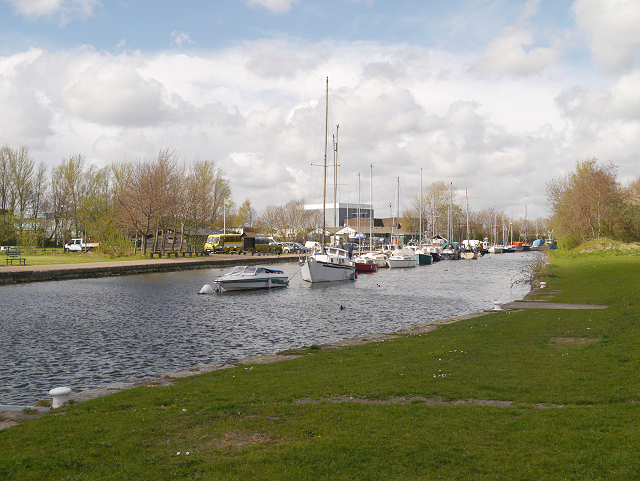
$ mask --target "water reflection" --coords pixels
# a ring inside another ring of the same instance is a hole
[[[5,286],[0,287],[3,304],[0,321],[0,404],[24,404],[48,397],[47,390],[65,384],[78,391],[113,381],[145,377],[203,363],[232,361],[252,355],[269,354],[293,347],[323,343],[379,332],[393,332],[403,327],[491,308],[494,300],[506,302],[522,298],[529,288],[512,285],[514,279],[534,253],[518,253],[483,257],[476,261],[449,261],[408,269],[383,270],[341,283],[313,284],[302,282],[297,263],[278,266],[293,278],[288,289],[228,293],[217,295],[198,295],[198,290],[227,269],[216,269]]]

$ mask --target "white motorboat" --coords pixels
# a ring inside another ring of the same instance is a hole
[[[376,262],[378,268],[383,268],[388,267],[387,260],[387,256],[381,253],[373,252],[369,252],[364,254],[363,254],[359,257],[366,259],[371,259]]]
[[[302,279],[309,282],[328,282],[353,279],[355,278],[355,265],[351,260],[347,251],[336,247],[326,247],[323,252],[317,252],[310,255],[303,261],[301,271]]]
[[[417,258],[416,254],[412,251],[408,249],[402,249],[395,252],[389,257],[387,261],[390,268],[403,268],[416,267],[417,263]]]
[[[283,271],[259,266],[235,266],[225,274],[215,279],[214,284],[219,287],[227,291],[245,290],[256,289],[287,287],[289,282],[289,278]]]

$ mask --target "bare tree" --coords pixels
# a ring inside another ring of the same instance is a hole
[[[248,227],[254,225],[254,220],[257,217],[256,212],[253,208],[249,199],[246,199],[240,206],[238,209],[235,221],[235,227]]]
[[[455,195],[456,187],[452,184],[448,184],[442,181],[436,181],[425,187],[422,192],[415,196],[410,203],[410,207],[403,210],[401,225],[405,231],[417,233],[419,229],[421,216],[423,233],[428,236],[439,234],[447,236],[448,227],[458,225],[463,217],[462,201]]]
[[[62,164],[52,169],[52,188],[54,215],[56,226],[58,232],[57,236],[62,237],[70,235],[79,235],[81,230],[80,223],[78,216],[78,210],[82,192],[83,175],[83,171],[85,163],[85,156],[81,154],[75,154],[66,159],[63,159]]]
[[[32,195],[32,184],[34,172],[34,160],[29,154],[29,150],[27,146],[22,146],[16,150],[8,147],[3,149],[8,162],[10,189],[9,205],[18,223],[18,236],[22,241],[22,236],[26,220],[26,216],[31,203]]]
[[[215,172],[215,177],[210,222],[211,226],[222,227],[223,219],[224,201],[227,200],[231,201],[231,190],[229,182],[225,177],[224,171],[219,167]]]

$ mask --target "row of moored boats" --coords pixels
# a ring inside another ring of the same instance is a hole
[[[433,263],[441,260],[474,259],[486,254],[496,254],[540,250],[545,246],[554,248],[554,244],[536,240],[532,244],[515,242],[509,245],[491,245],[486,241],[465,241],[457,243],[438,237],[420,245],[384,245],[380,250],[353,255],[345,248],[332,246],[318,247],[312,252],[306,254],[300,261],[302,279],[309,282],[328,282],[355,279],[358,272],[375,272],[380,268],[409,268]],[[289,285],[289,277],[281,270],[258,266],[235,266],[230,271],[214,280],[214,286],[205,285],[200,293],[285,287]]]

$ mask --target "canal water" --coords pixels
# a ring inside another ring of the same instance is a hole
[[[272,354],[285,349],[324,343],[376,333],[393,332],[401,328],[491,308],[494,301],[508,302],[523,298],[530,288],[517,282],[535,253],[514,253],[481,257],[475,261],[446,261],[409,269],[383,269],[371,274],[360,274],[355,281],[315,284],[302,281],[297,263],[288,263],[278,266],[292,277],[288,288],[198,296],[198,291],[228,269],[209,269],[153,274],[0,286],[0,404],[29,404],[48,397],[48,391],[54,387],[69,386],[76,392],[113,382],[148,377],[203,363],[228,362],[255,355]]]

